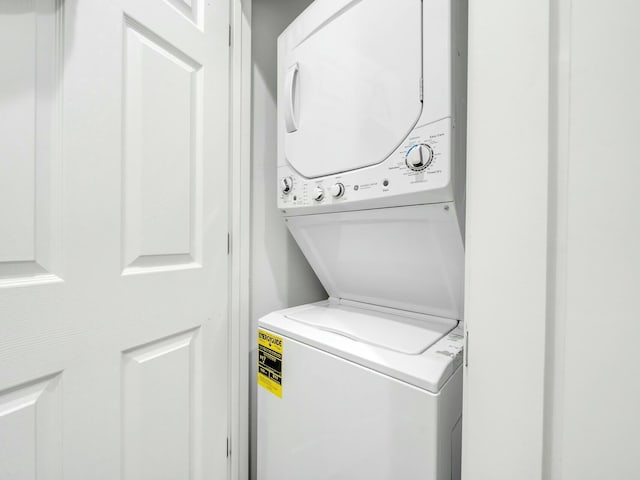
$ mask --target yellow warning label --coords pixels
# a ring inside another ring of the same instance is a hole
[[[282,374],[283,352],[283,345],[282,338],[269,332],[262,330],[258,330],[258,384],[280,398],[282,398]]]

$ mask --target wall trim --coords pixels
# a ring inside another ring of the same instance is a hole
[[[249,407],[250,304],[250,272],[251,202],[251,0],[230,0],[230,158],[230,263],[229,332],[230,350],[229,433],[230,437],[229,478],[235,480],[249,480]]]

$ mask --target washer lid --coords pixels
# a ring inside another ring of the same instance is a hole
[[[259,319],[259,327],[311,347],[431,392],[437,393],[461,364],[463,355],[463,330],[455,321],[424,315],[388,310],[374,310],[366,306],[348,306],[331,298],[331,300],[273,312]],[[283,364],[302,360],[291,355],[285,340],[283,355]]]
[[[311,178],[357,169],[383,162],[413,130],[422,110],[421,94],[422,60],[422,1],[416,0],[387,0],[315,1],[279,38],[278,124],[284,135],[284,156],[291,166],[304,177]]]
[[[330,296],[336,298],[459,320],[463,320],[464,264],[464,246],[454,203],[421,205],[288,217],[287,224],[294,238]]]
[[[363,343],[408,355],[417,355],[422,353],[457,325],[457,321],[430,317],[425,317],[420,320],[403,316],[350,307],[327,304],[328,305],[309,305],[305,308],[297,310],[284,316],[295,321]]]

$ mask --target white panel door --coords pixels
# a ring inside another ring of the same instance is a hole
[[[107,479],[144,480],[221,479],[227,477],[227,337],[228,1],[219,0],[1,0],[0,5],[0,179],[0,480]]]

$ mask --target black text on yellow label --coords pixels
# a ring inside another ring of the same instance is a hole
[[[258,384],[280,398],[282,398],[282,375],[283,353],[283,345],[282,338],[269,332],[262,330],[258,330]]]

